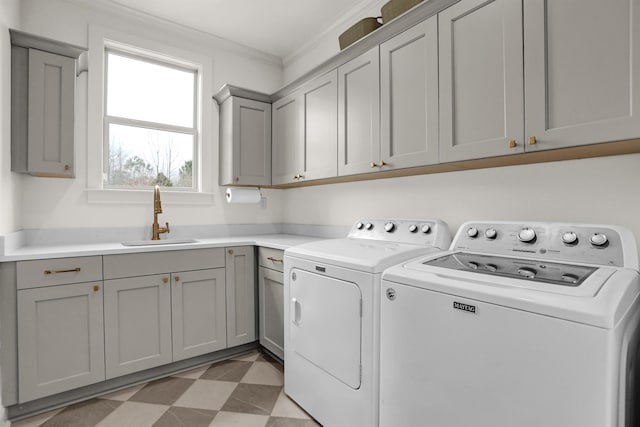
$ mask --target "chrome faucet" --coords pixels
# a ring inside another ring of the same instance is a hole
[[[170,231],[168,222],[165,223],[166,227],[160,227],[158,220],[158,214],[162,214],[162,209],[160,195],[160,187],[156,184],[154,191],[154,221],[152,225],[152,240],[160,240],[160,234],[165,233],[169,233]]]

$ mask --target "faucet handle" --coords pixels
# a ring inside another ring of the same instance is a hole
[[[165,222],[166,227],[161,230],[160,232],[163,233],[170,233],[170,229],[169,224],[168,222]]]

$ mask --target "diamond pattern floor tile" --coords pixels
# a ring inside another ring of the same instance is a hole
[[[283,365],[267,354],[259,351],[253,351],[229,360],[198,368],[144,384],[131,387],[74,405],[13,423],[14,427],[219,427],[312,427],[320,425],[283,393]]]

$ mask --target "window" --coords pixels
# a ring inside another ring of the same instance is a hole
[[[105,92],[103,184],[105,188],[136,188],[158,185],[179,190],[198,190],[197,180],[198,154],[198,86],[198,67],[191,67],[178,60],[174,62],[154,56],[108,48],[105,51]]]

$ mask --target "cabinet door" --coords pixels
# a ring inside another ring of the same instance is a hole
[[[284,360],[284,292],[283,273],[262,267],[259,270],[259,316],[260,344],[277,356]]]
[[[403,168],[433,164],[439,161],[438,148],[438,50],[437,17],[432,17],[400,34],[380,45],[381,113],[381,159],[391,168]]]
[[[172,320],[173,360],[175,361],[223,349],[226,345],[225,276],[225,268],[176,273],[172,274],[171,300],[172,308]]]
[[[74,114],[75,92],[75,60],[70,58],[34,49],[29,49],[29,104],[28,111],[29,115],[28,124],[28,169],[31,174],[47,176],[52,175],[74,177]]]
[[[526,136],[535,136],[536,144],[527,144],[526,150],[531,151],[634,138],[640,137],[640,84],[636,81],[640,75],[640,6],[637,1],[629,0],[606,1],[588,0],[573,2],[562,0],[527,0],[524,11]]]
[[[226,325],[227,331],[227,346],[231,347],[251,342],[256,341],[255,292],[255,259],[253,246],[238,247],[228,248],[226,262],[226,295],[227,321]]]
[[[379,64],[379,48],[377,47],[339,67],[338,74],[338,175],[346,175],[370,172],[372,168],[371,162],[379,162],[380,148],[380,115]]]
[[[276,185],[289,183],[298,181],[296,177],[302,173],[303,157],[303,153],[300,148],[302,144],[302,110],[300,98],[298,92],[276,101],[272,107],[273,119],[272,117],[273,128],[272,184]]]
[[[104,297],[105,333],[105,353],[106,375],[108,379],[172,362],[171,325],[171,309],[169,275],[153,275],[105,281]]]
[[[463,0],[438,14],[439,28],[440,162],[446,162],[519,153],[523,152],[524,124],[522,22],[522,0]]]
[[[304,170],[302,179],[307,180],[333,177],[337,175],[337,78],[337,69],[303,86],[301,90],[301,96],[304,112],[304,132],[303,136]]]
[[[234,171],[233,184],[244,185],[271,185],[271,104],[237,97],[233,97],[233,167]]]
[[[54,286],[22,290],[17,293],[18,311],[19,399],[21,403],[105,380],[103,320],[103,303],[102,282]]]

